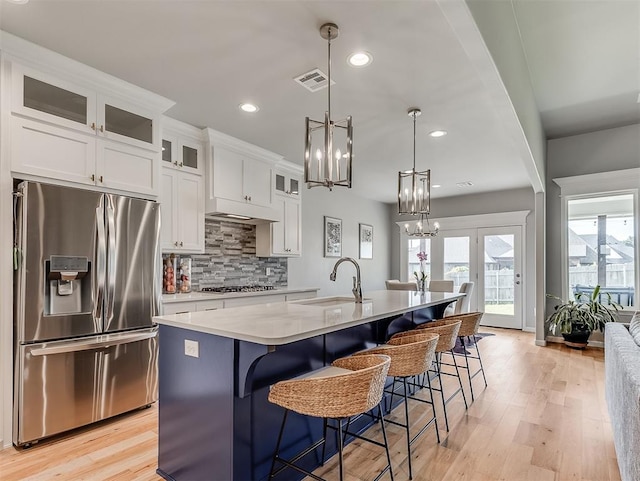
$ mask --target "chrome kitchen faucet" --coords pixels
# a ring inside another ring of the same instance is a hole
[[[346,261],[350,262],[355,266],[356,270],[356,276],[353,277],[353,285],[352,292],[354,295],[356,303],[362,303],[363,299],[361,284],[360,268],[357,262],[353,258],[347,257],[342,257],[336,262],[330,275],[330,280],[335,282],[337,273],[337,269],[340,264]]]

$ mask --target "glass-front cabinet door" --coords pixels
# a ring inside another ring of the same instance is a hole
[[[296,176],[289,175],[284,173],[280,173],[276,172],[275,175],[275,182],[274,182],[276,193],[283,194],[289,196],[298,197],[300,194],[299,188],[300,184],[300,178]]]
[[[96,93],[91,90],[15,63],[12,63],[12,110],[20,115],[45,121],[88,133],[94,133],[96,112]]]
[[[14,113],[48,122],[52,124],[92,134],[145,148],[159,147],[158,135],[159,131],[153,114],[128,103],[102,96],[95,91],[53,76],[12,62],[12,109]]]
[[[170,135],[163,132],[162,145],[162,156],[163,166],[198,174],[202,173],[204,165],[204,150],[202,142],[185,138]]]
[[[121,101],[100,95],[98,96],[97,113],[95,128],[99,136],[145,148],[149,148],[159,143],[159,130],[152,114]]]

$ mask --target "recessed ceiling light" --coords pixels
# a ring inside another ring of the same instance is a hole
[[[28,3],[29,0],[6,0],[10,3],[21,5]]]
[[[239,108],[243,111],[249,113],[254,113],[258,111],[259,109],[256,105],[249,103],[242,103],[244,104],[240,104]]]
[[[373,58],[370,53],[363,51],[359,51],[361,52],[356,52],[350,55],[347,60],[350,65],[356,67],[363,67],[368,65],[372,62]]]
[[[470,187],[474,185],[473,184],[471,181],[464,181],[456,184],[457,186],[462,188],[466,187]]]
[[[442,186],[439,184],[435,184],[430,187],[434,188],[439,188]]]
[[[447,135],[447,131],[443,130],[434,130],[429,133],[430,136],[435,138],[442,137],[446,135]]]

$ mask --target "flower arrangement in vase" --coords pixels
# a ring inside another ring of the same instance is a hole
[[[417,256],[420,262],[420,272],[414,272],[414,276],[416,279],[418,286],[418,290],[422,291],[422,292],[426,291],[426,287],[427,275],[425,271],[425,263],[427,260],[428,255],[423,251],[417,252]]]

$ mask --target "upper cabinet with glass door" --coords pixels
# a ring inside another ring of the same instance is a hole
[[[162,119],[162,149],[162,166],[202,175],[204,174],[204,142],[202,139],[202,131],[197,128],[179,121],[163,116]]]
[[[121,99],[105,95],[95,90],[13,62],[12,67],[12,111],[16,114],[113,140],[157,151],[160,146],[158,119],[158,114]]]
[[[300,196],[301,176],[297,174],[290,174],[292,173],[274,171],[274,185],[276,194],[284,195],[291,197],[299,198]]]

